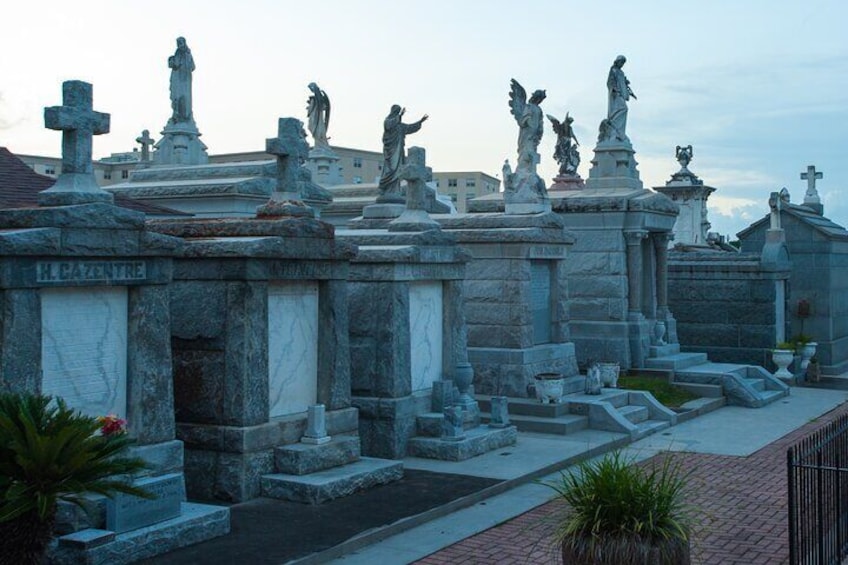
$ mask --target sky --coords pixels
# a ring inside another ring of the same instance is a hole
[[[807,184],[798,177],[811,164],[825,174],[816,184],[828,218],[848,226],[846,135],[848,131],[848,3],[843,0],[576,1],[572,0],[320,0],[243,0],[239,2],[176,0],[55,2],[32,0],[5,5],[0,49],[0,144],[19,154],[60,155],[61,134],[43,128],[43,107],[61,105],[61,82],[80,79],[94,84],[94,110],[111,113],[111,132],[94,139],[94,158],[131,150],[143,128],[156,138],[170,115],[167,57],[174,53],[176,37],[185,36],[198,67],[193,76],[194,116],[210,154],[262,150],[266,138],[275,136],[278,117],[306,118],[307,83],[316,81],[331,97],[330,143],[341,146],[381,151],[382,122],[393,103],[406,107],[409,122],[426,113],[431,117],[406,143],[426,147],[428,164],[438,171],[480,170],[499,177],[504,158],[515,162],[517,127],[507,105],[511,77],[530,91],[546,89],[542,110],[559,118],[571,113],[581,150],[580,175],[587,177],[598,125],[606,115],[608,69],[619,53],[628,57],[624,69],[639,100],[631,101],[627,127],[645,187],[661,186],[680,167],[674,157],[676,145],[693,145],[694,157],[689,168],[717,191],[708,200],[712,230],[731,236],[767,213],[769,193],[787,187],[794,203],[801,203]],[[555,135],[547,128],[540,146],[540,175],[551,180],[559,167],[552,158]]]

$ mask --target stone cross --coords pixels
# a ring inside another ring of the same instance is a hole
[[[93,102],[92,85],[82,81],[64,81],[63,86],[63,105],[45,108],[44,112],[45,128],[63,131],[62,156],[62,173],[93,173],[92,157],[92,136],[109,133],[111,115],[93,111]]]
[[[149,136],[149,130],[145,129],[140,137],[136,138],[136,142],[141,144],[142,148],[142,155],[141,159],[143,163],[149,161],[150,157],[149,147],[154,143],[154,139]]]
[[[294,118],[280,118],[278,122],[278,134],[276,138],[266,139],[266,152],[277,156],[277,183],[275,192],[279,193],[278,198],[299,200],[301,196],[298,183],[299,177],[299,170],[308,157],[309,148],[302,122]]]
[[[409,147],[406,163],[401,170],[401,178],[407,181],[406,207],[410,210],[425,210],[425,205],[424,184],[428,177],[428,170],[426,166],[426,153],[424,148],[418,147]]]
[[[820,179],[823,178],[823,173],[816,170],[814,165],[809,165],[806,172],[800,173],[800,178],[803,180],[807,180],[807,189],[804,197],[803,204],[813,209],[819,214],[823,214],[823,207],[816,189],[816,179]]]
[[[38,194],[39,204],[45,206],[59,206],[102,202],[109,203],[113,202],[113,196],[99,187],[93,174],[92,151],[93,136],[109,132],[110,118],[109,114],[92,111],[92,85],[81,81],[65,81],[63,85],[63,105],[44,108],[45,127],[63,132],[62,153],[62,172],[54,185]]]

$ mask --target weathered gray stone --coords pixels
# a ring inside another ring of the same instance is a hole
[[[106,523],[109,530],[119,533],[135,530],[171,519],[176,518],[180,515],[181,503],[185,498],[185,487],[182,473],[166,475],[135,480],[133,485],[153,495],[154,499],[150,500],[123,493],[117,493],[106,500]]]
[[[282,474],[270,474],[262,477],[262,494],[267,497],[311,504],[318,504],[349,495],[355,492],[403,478],[403,463],[367,458],[362,458],[358,462],[302,476]]]
[[[438,438],[422,437],[417,437],[410,440],[409,445],[409,454],[418,457],[451,461],[463,461],[481,454],[503,447],[514,444],[517,439],[517,430],[514,425],[499,429],[480,427],[468,430],[461,441],[444,441]]]
[[[329,442],[321,445],[293,444],[274,449],[275,465],[276,470],[281,473],[295,475],[303,475],[354,462],[360,458],[360,445],[359,438],[355,436],[334,436]]]
[[[502,428],[508,426],[510,422],[508,408],[508,397],[504,396],[493,396],[490,401],[491,402],[489,427],[496,428]]]

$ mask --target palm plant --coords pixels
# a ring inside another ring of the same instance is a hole
[[[547,484],[571,507],[559,525],[558,536],[564,563],[580,565],[625,565],[660,564],[675,565],[689,563],[690,520],[683,502],[683,492],[685,477],[681,475],[679,466],[668,457],[661,465],[644,468],[632,464],[618,452],[613,452],[595,463],[582,462],[577,470],[561,475],[559,482]]]
[[[65,500],[82,505],[83,495],[90,492],[109,496],[117,491],[149,498],[147,493],[128,484],[129,476],[145,468],[146,464],[141,458],[125,456],[126,449],[134,441],[124,433],[99,434],[103,423],[96,418],[84,415],[71,409],[60,399],[37,395],[0,394],[0,564],[20,564],[39,563],[51,539],[58,501]]]

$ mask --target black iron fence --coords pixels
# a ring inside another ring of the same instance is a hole
[[[788,485],[790,564],[839,565],[848,555],[848,413],[831,422],[790,447],[787,453]]]

